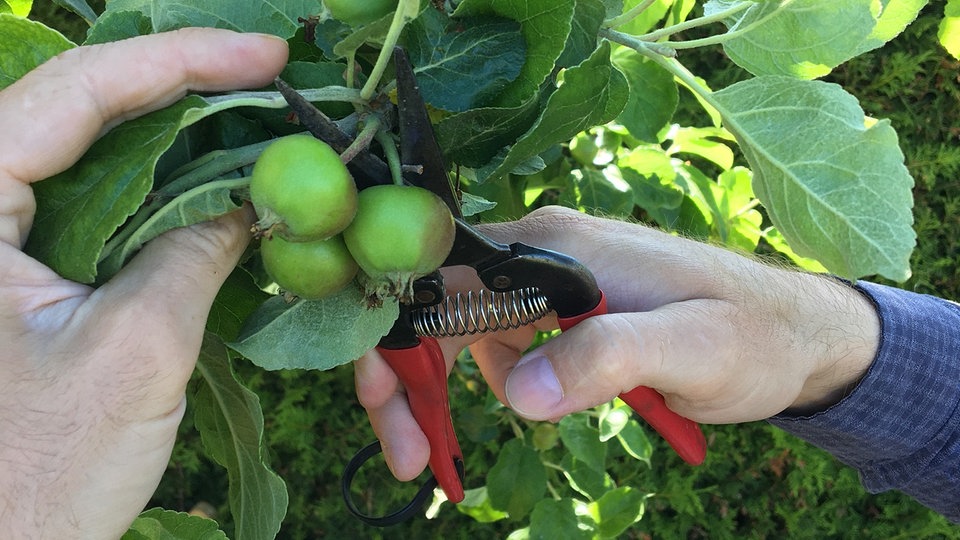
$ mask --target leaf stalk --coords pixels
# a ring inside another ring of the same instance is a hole
[[[684,31],[718,22],[724,19],[735,15],[740,12],[753,6],[753,4],[744,2],[726,10],[714,14],[709,16],[700,17],[669,26],[638,36],[638,39],[645,41],[656,41]]]
[[[635,6],[628,11],[616,17],[610,19],[604,22],[603,26],[609,28],[614,28],[626,24],[638,16],[656,2],[656,0],[644,0],[644,1]]]
[[[360,92],[361,99],[368,102],[373,96],[384,72],[390,60],[401,33],[406,24],[417,16],[419,11],[419,0],[400,0],[376,62],[369,77]]]

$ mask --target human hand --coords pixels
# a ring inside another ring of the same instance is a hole
[[[484,226],[483,231],[498,242],[521,242],[570,254],[591,269],[607,298],[609,313],[586,320],[524,356],[537,330],[556,328],[556,319],[545,319],[535,326],[484,335],[469,348],[496,397],[524,417],[550,421],[608,401],[621,393],[642,385],[659,390],[672,410],[695,421],[709,423],[737,423],[767,418],[785,410],[812,411],[838,401],[863,375],[875,356],[879,338],[879,322],[872,304],[856,290],[833,279],[774,267],[720,248],[677,237],[639,225],[592,217],[559,207],[536,211],[518,222]],[[376,352],[371,350],[357,365],[357,395],[367,410],[392,472],[401,480],[413,479],[426,465],[430,448],[410,412],[396,378]],[[448,285],[458,289],[478,285],[460,270],[448,275]],[[443,342],[448,361],[475,337]]]
[[[103,45],[76,48],[59,55],[0,92],[0,373],[0,529],[12,538],[118,538],[148,502],[167,464],[185,405],[184,392],[199,353],[204,323],[216,292],[237,262],[249,239],[250,211],[240,211],[213,222],[172,231],[150,242],[115,278],[97,290],[65,280],[21,251],[34,218],[35,202],[30,184],[65,170],[79,158],[98,136],[122,121],[171,104],[190,90],[213,91],[266,86],[286,64],[287,44],[278,38],[210,29],[189,29]]]

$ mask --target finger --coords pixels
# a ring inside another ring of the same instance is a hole
[[[526,325],[514,330],[487,334],[480,340],[470,346],[470,351],[478,366],[483,377],[496,397],[503,403],[507,403],[504,389],[507,378],[525,352],[533,342],[538,331],[549,331],[557,328],[555,316],[549,316],[531,325]]]
[[[405,395],[399,385],[399,380],[379,353],[374,350],[368,352],[354,364],[358,397],[367,412],[374,432],[381,443],[386,463],[397,480],[406,481],[416,478],[427,466],[430,453],[429,442],[413,416]]]
[[[554,419],[607,402],[619,394],[641,385],[651,387],[661,392],[675,411],[703,422],[707,409],[717,410],[716,401],[724,399],[716,391],[724,385],[725,370],[734,354],[736,337],[726,321],[728,306],[723,301],[699,300],[667,306],[654,312],[601,315],[586,320],[522,358],[506,379],[504,392],[508,406],[527,418],[542,420]]]
[[[430,453],[428,440],[413,415],[400,381],[383,357],[375,349],[368,352],[355,363],[355,382],[358,399],[367,412],[374,431],[380,441],[386,461],[394,476],[403,481],[410,480],[417,477],[427,465]],[[472,269],[461,267],[443,268],[445,282],[451,292],[474,288],[479,281]],[[441,339],[439,343],[449,372],[460,351],[478,338],[474,336],[459,336]]]
[[[736,255],[714,247],[678,237],[634,223],[595,217],[563,207],[542,207],[518,221],[480,226],[482,231],[497,242],[519,242],[564,253],[577,259],[593,273],[601,290],[606,294],[610,312],[649,311],[668,303],[703,297],[715,297],[719,279],[716,267],[732,263]],[[624,276],[636,276],[628,280]]]
[[[287,59],[287,44],[279,38],[255,34],[243,34],[217,29],[185,29],[179,31],[139,37],[120,42],[81,47],[64,52],[26,75],[0,93],[0,148],[4,149],[0,172],[0,239],[16,246],[26,234],[34,212],[31,192],[22,185],[52,176],[73,164],[106,128],[122,121],[165,106],[182,97],[188,89],[209,91],[262,86],[269,83],[282,69]]]

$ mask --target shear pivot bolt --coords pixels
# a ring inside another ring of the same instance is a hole
[[[433,291],[425,290],[420,290],[415,293],[415,299],[417,302],[427,304],[435,301],[436,297],[435,293]]]

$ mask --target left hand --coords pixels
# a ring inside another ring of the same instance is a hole
[[[278,38],[211,29],[189,29],[102,45],[75,48],[57,56],[0,92],[0,379],[0,531],[8,538],[119,538],[148,501],[166,468],[185,405],[184,391],[197,359],[207,313],[220,286],[237,262],[249,239],[250,211],[238,211],[219,220],[169,232],[148,244],[122,272],[98,290],[65,280],[21,251],[34,218],[35,202],[30,184],[69,168],[100,135],[118,123],[173,103],[189,90],[218,91],[268,85],[287,62],[287,44]]]

